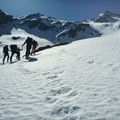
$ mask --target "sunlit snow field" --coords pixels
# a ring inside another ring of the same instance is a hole
[[[4,65],[0,64],[0,120],[120,120],[120,32],[116,32],[105,36],[78,41],[72,43],[68,45],[53,48],[38,52],[35,56],[30,56],[37,60],[29,62],[22,57],[20,61],[18,63],[15,58],[13,59],[14,63],[11,64],[7,63]],[[2,64],[2,56],[3,58],[2,50],[3,46],[2,45],[7,43],[9,45],[12,43],[11,36],[2,36],[0,39],[3,42],[0,45],[0,60]],[[25,39],[25,35],[19,41],[15,41],[19,46],[23,43]],[[22,56],[23,56],[25,51],[21,51]],[[50,44],[47,40],[45,44]],[[40,46],[42,46],[42,42],[39,42]]]

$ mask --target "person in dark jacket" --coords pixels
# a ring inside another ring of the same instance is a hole
[[[16,44],[11,44],[13,45],[10,45],[11,52],[10,63],[12,63],[12,58],[14,54],[18,55],[16,57],[17,60],[20,60],[20,51],[23,50],[19,48]]]
[[[8,50],[9,52],[8,45],[7,45],[3,47],[3,53],[4,55],[3,60],[3,65],[6,57],[7,57],[7,62],[9,62],[9,54]]]
[[[25,55],[26,59],[28,59],[30,54],[31,46],[32,48],[33,39],[29,37],[28,37],[24,43],[22,44],[22,48],[26,43],[26,51]]]
[[[20,52],[22,49],[21,50],[18,46],[17,48],[16,55],[17,53],[16,59],[19,60],[20,60]]]
[[[11,54],[10,59],[10,63],[12,63],[12,58],[14,54],[17,54],[17,45],[16,44],[12,44],[11,46],[10,44]]]

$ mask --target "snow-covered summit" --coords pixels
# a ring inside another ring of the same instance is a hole
[[[96,19],[86,22],[87,23],[88,23],[94,28],[98,30],[102,35],[111,34],[114,32],[116,32],[120,30],[120,14],[118,14],[108,11],[106,11],[100,14],[99,15]]]
[[[119,20],[120,20],[120,14],[118,14],[108,11],[106,11],[100,14],[99,15],[94,21],[97,22],[102,22],[100,23],[105,22],[115,22]]]

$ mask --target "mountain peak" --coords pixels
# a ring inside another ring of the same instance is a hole
[[[40,14],[41,13],[34,13],[32,14],[27,15],[21,18],[24,19],[28,19],[39,18],[44,15]]]
[[[0,8],[0,15],[7,15],[7,13],[3,12]]]
[[[5,24],[9,22],[13,21],[13,16],[9,15],[8,14],[4,12],[0,9],[0,24]]]
[[[104,11],[103,13],[104,15],[108,15],[114,17],[120,17],[120,14],[114,13],[110,11]]]
[[[108,11],[104,11],[103,13],[99,14],[99,15],[95,20],[95,22],[114,22],[118,21],[119,18],[120,20],[120,14],[115,13]]]
[[[42,14],[38,13],[34,13],[27,16],[28,17],[37,17],[44,16]]]
[[[113,12],[109,11],[105,11],[102,13],[107,14],[113,14]]]

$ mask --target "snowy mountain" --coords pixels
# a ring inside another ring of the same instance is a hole
[[[6,35],[4,34],[12,35],[12,32],[13,30],[17,32],[19,30],[24,31],[20,33],[24,34],[26,31],[26,34],[30,34],[35,36],[39,38],[43,38],[48,40],[49,41],[54,44],[58,43],[71,42],[71,41],[83,39],[88,38],[101,36],[101,34],[109,34],[109,32],[118,30],[120,27],[120,15],[115,13],[109,12],[111,11],[106,11],[102,13],[96,18],[88,22],[69,21],[57,20],[56,19],[52,17],[48,17],[41,14],[40,13],[32,14],[23,17],[17,18],[12,17],[14,16],[8,15],[1,10],[0,11],[0,35]],[[23,37],[20,35],[19,35],[19,36]]]
[[[92,20],[87,22],[80,23],[76,22],[59,21],[54,18],[49,17],[39,14],[33,14],[23,17],[19,18],[15,18],[4,13],[0,10],[0,14],[5,20],[3,22],[1,18],[0,32],[2,36],[0,36],[0,62],[2,63],[3,55],[3,46],[7,44],[9,46],[14,43],[20,47],[28,36],[29,36],[38,41],[40,47],[50,44],[52,45],[56,42],[76,40],[68,45],[56,47],[37,52],[35,55],[31,56],[31,61],[27,60],[23,57],[25,53],[25,47],[23,47],[23,51],[21,51],[21,60],[19,61],[16,60],[16,56],[14,55],[12,64],[8,63],[2,64],[0,64],[0,120],[120,120],[120,24],[119,15],[109,13],[112,18],[111,20],[100,21],[96,21]],[[100,35],[98,34],[101,33],[101,37],[95,37]],[[112,20],[114,15],[115,20]],[[103,13],[101,16],[105,16]],[[81,39],[83,38],[87,38],[89,39]],[[88,38],[89,37],[93,37],[95,38]]]
[[[105,22],[115,22],[119,20],[120,20],[120,14],[113,13],[109,11],[105,11],[105,12],[100,14],[94,21],[97,22],[102,22],[100,23]]]
[[[47,39],[48,40],[54,44],[57,43],[70,42],[76,40],[82,39],[85,38],[96,37],[101,35],[95,28],[91,27],[88,23],[76,22],[71,22],[59,20],[55,20],[57,19],[51,17],[47,17],[39,13],[33,14],[18,18],[14,18],[14,20],[12,16],[9,16],[5,13],[1,11],[1,16],[0,14],[1,21],[4,17],[6,21],[7,22],[1,22],[0,29],[0,35],[9,34],[11,34],[11,32],[14,28],[14,30],[20,29],[26,32],[26,33],[34,35],[38,37]],[[2,15],[3,14],[5,15]]]
[[[116,32],[120,30],[120,14],[113,13],[109,11],[104,11],[106,12],[101,13],[97,18],[92,20],[88,22],[85,22],[90,24],[90,26],[91,26],[95,29],[99,31],[102,35],[110,34],[114,32]]]
[[[54,44],[67,43],[65,42],[69,43],[73,41],[89,38],[98,37],[102,35],[110,34],[111,33],[119,30],[120,28],[120,15],[115,13],[109,12],[111,11],[106,11],[102,13],[96,18],[85,22],[71,21],[56,20],[56,19],[52,17],[48,17],[43,15],[39,13],[32,14],[18,18],[14,18],[13,16],[9,15],[8,15],[1,10],[0,11],[0,35],[10,35],[12,39],[13,37],[22,38],[20,39],[24,38],[25,41],[26,37],[26,36],[35,37],[41,44],[41,40],[45,40],[42,42],[46,44],[46,42],[46,41],[50,41],[48,42],[47,42],[49,45]]]

